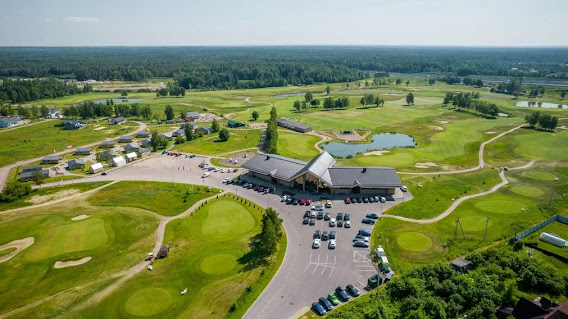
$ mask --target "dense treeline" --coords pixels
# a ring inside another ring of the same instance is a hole
[[[88,92],[92,91],[92,86],[86,85],[81,89],[74,85],[66,85],[56,79],[50,78],[52,79],[18,80],[13,80],[5,79],[0,85],[0,104],[4,102],[9,102],[16,104],[45,99],[60,97]]]
[[[547,130],[554,131],[558,124],[558,117],[553,116],[548,114],[543,114],[539,110],[525,116],[525,122],[529,124],[532,129],[538,124],[542,129]]]
[[[142,106],[136,103],[129,105],[121,103],[114,104],[111,100],[107,100],[107,104],[103,104],[91,102],[86,102],[76,105],[72,105],[66,108],[63,108],[63,116],[70,118],[79,117],[83,119],[88,119],[102,117],[107,117],[118,116],[127,117],[132,116],[138,118],[142,117],[145,120],[149,120],[152,116],[150,105]]]
[[[461,109],[472,110],[476,111],[484,115],[489,116],[497,116],[501,111],[495,103],[487,102],[489,101],[480,100],[480,92],[465,92],[467,93],[459,92],[456,93],[452,92],[447,92],[444,98],[443,104],[448,104],[451,102],[453,106]]]
[[[55,76],[61,78],[138,81],[155,77],[172,77],[184,88],[209,89],[250,88],[296,84],[310,84],[318,82],[347,82],[363,78],[367,71],[411,73],[433,73],[464,77],[476,75],[524,77],[547,77],[555,79],[568,79],[568,68],[566,64],[567,48],[437,48],[415,47],[337,47],[315,46],[311,47],[147,47],[139,48],[117,47],[95,48],[0,48],[0,77],[24,77],[35,78]]]

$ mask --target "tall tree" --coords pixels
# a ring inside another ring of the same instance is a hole
[[[167,120],[173,120],[175,115],[174,112],[174,108],[169,105],[167,105],[164,112]]]
[[[158,131],[154,130],[151,133],[150,145],[155,153],[156,150],[157,152],[157,150],[161,145],[160,137]]]
[[[187,141],[192,141],[194,139],[194,135],[193,128],[189,123],[186,123],[186,125],[184,129],[184,131],[186,138]]]
[[[301,105],[300,101],[296,100],[295,102],[294,100],[293,107],[297,110],[295,111],[300,112],[301,106]]]
[[[220,125],[216,119],[214,120],[213,120],[211,128],[213,132],[218,132],[220,129]]]
[[[330,94],[331,90],[331,86],[327,85],[325,89],[328,96]],[[349,84],[347,84],[347,87],[349,87]]]
[[[230,131],[226,128],[221,128],[219,132],[219,139],[224,142],[228,141],[230,136]]]
[[[38,107],[35,105],[34,104],[31,108],[31,112],[32,116],[34,119],[39,117],[40,113]]]
[[[409,106],[410,105],[414,104],[414,96],[412,92],[411,92],[407,94],[406,98],[406,102]]]
[[[49,109],[44,105],[43,104],[40,108],[40,114],[42,118],[47,118],[49,114]]]
[[[146,106],[141,109],[141,114],[144,120],[148,120],[152,117],[152,113],[151,109],[149,105]]]
[[[252,112],[252,117],[255,122],[259,117],[259,114],[256,110]]]
[[[304,97],[305,98],[305,102],[307,103],[311,102],[313,98],[313,94],[311,92],[307,92]]]

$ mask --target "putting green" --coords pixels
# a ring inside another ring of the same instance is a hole
[[[216,254],[206,258],[200,263],[200,267],[202,271],[208,274],[216,275],[225,273],[229,271],[235,267],[237,261],[235,256],[228,254]]]
[[[481,231],[485,229],[487,221],[486,217],[482,216],[463,216],[465,217],[460,217],[460,223],[464,231],[470,231],[472,232],[477,231]],[[491,227],[493,225],[493,221],[490,218],[488,227]],[[456,226],[455,225],[455,224],[452,220],[452,225]]]
[[[148,288],[139,290],[130,296],[125,303],[125,309],[129,314],[137,316],[151,316],[159,313],[165,310],[172,302],[172,297],[169,291],[161,288]]]
[[[512,187],[510,190],[515,193],[523,196],[534,197],[542,196],[545,193],[540,189],[535,187],[523,186],[519,186],[517,187]]]
[[[248,232],[254,227],[255,223],[254,219],[246,208],[240,203],[227,198],[222,198],[212,202],[207,207],[207,219],[203,222],[201,230],[203,235],[208,236],[217,241],[223,240],[227,240]]]
[[[39,238],[37,245],[31,249],[27,257],[31,260],[39,260],[67,253],[92,249],[97,248],[105,244],[108,240],[108,235],[105,230],[105,225],[104,220],[96,218],[91,218],[81,221],[72,221],[68,224],[55,227],[49,230],[46,235]]]
[[[425,251],[431,248],[433,244],[431,238],[423,233],[415,232],[406,232],[399,235],[397,239],[398,244],[404,249],[412,251]]]
[[[530,171],[522,173],[522,175],[533,179],[544,180],[550,181],[555,180],[556,176],[552,174],[547,172],[537,171]]]
[[[484,201],[475,202],[475,206],[480,209],[489,212],[497,213],[502,214],[515,214],[523,212],[521,209],[526,207],[525,204],[509,200],[486,200]]]

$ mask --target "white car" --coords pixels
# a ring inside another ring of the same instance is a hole
[[[229,180],[229,178],[224,178],[223,181],[223,183],[227,183]]]
[[[345,221],[344,224],[344,228],[351,228],[351,224],[349,220],[347,221]]]
[[[203,176],[200,177],[205,178],[206,178],[210,176],[210,173],[208,172],[205,173],[201,175]]]
[[[327,200],[325,204],[325,207],[328,208],[332,208],[332,204],[331,200]]]
[[[203,165],[202,169],[207,170],[209,168],[209,164],[204,164],[206,165]]]
[[[313,240],[312,248],[316,248],[314,249],[320,248],[321,244],[321,240],[317,238]]]
[[[227,173],[227,169],[221,169],[221,173]]]
[[[408,191],[408,188],[407,187],[403,185],[401,188],[401,191],[406,192]]]
[[[315,205],[317,206],[312,206],[312,208],[311,209],[315,211],[322,211],[324,210],[324,206],[320,205]]]
[[[215,172],[219,172],[220,170],[220,168],[215,168],[214,170]]]
[[[328,248],[331,249],[335,249],[336,247],[336,239],[333,239],[329,240],[328,244]]]
[[[317,217],[317,213],[314,211],[310,211],[310,218],[316,218]]]
[[[283,202],[285,202],[288,198],[288,196],[286,195],[284,195],[282,196],[280,201]]]
[[[329,226],[331,227],[335,227],[336,225],[336,218],[331,218],[329,221]]]
[[[380,197],[380,201],[381,203],[385,203],[386,202],[386,198],[384,197]]]

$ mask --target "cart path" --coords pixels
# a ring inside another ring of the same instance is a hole
[[[491,190],[483,192],[462,197],[452,203],[452,204],[446,211],[439,215],[433,218],[429,219],[415,219],[393,215],[385,214],[380,216],[388,218],[393,218],[408,222],[420,224],[429,224],[434,223],[443,219],[450,215],[461,203],[469,199],[473,198],[487,195],[497,191],[499,189],[509,183],[505,175],[505,169],[499,173],[502,182],[489,189]],[[530,162],[522,166],[514,168],[510,168],[510,170],[524,169],[532,166],[536,162],[531,160]]]
[[[481,169],[485,166],[484,155],[484,150],[486,145],[494,141],[503,136],[521,128],[526,126],[528,124],[521,124],[507,131],[503,132],[484,142],[480,146],[478,154],[478,158],[479,162],[478,166],[471,168],[451,171],[429,172],[398,172],[398,174],[415,175],[435,175],[450,174],[454,174],[465,173],[475,171]]]
[[[46,155],[39,157],[27,160],[22,160],[6,166],[0,168],[0,191],[4,188],[6,182],[10,171],[12,168],[31,163],[36,162],[42,159]],[[125,134],[134,134],[139,132],[145,130],[147,126],[145,123],[137,121],[131,121],[139,124],[138,128],[131,132]],[[78,146],[79,147],[92,147],[98,145],[103,141],[110,140],[116,140],[120,137],[114,138],[109,138],[95,142],[86,145]],[[45,154],[48,155],[63,155],[69,153],[74,152],[74,148],[69,150],[66,150],[59,152],[51,154]]]
[[[14,127],[3,129],[5,130],[0,130],[0,133],[6,132],[8,131],[15,130],[20,128],[27,127],[41,123],[48,122],[48,121],[52,121],[55,119],[44,119],[46,120],[41,120],[36,122],[20,125]]]

